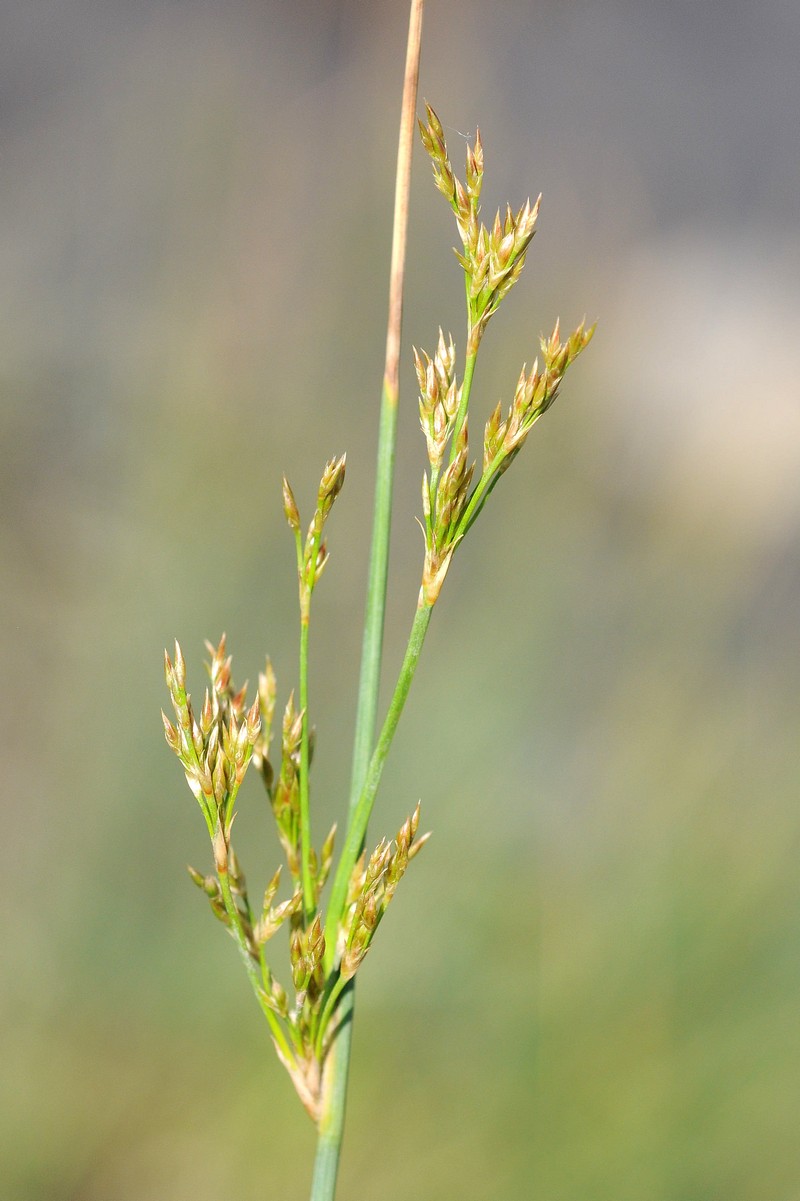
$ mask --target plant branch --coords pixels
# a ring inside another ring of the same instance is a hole
[[[308,705],[308,664],[309,614],[307,610],[301,614],[299,661],[299,687],[302,718],[301,745],[301,754],[299,786],[301,863],[304,920],[307,926],[312,919],[316,906],[316,891],[311,869],[311,837],[309,772],[310,760]]]
[[[218,873],[225,909],[228,915],[240,953],[257,1000],[268,1021],[274,1041],[288,1064],[295,1065],[295,1057],[287,1043],[283,1029],[277,1016],[265,1001],[265,994],[261,983],[259,970],[256,966],[251,955],[240,914],[231,890],[229,874],[226,867],[219,866]]]
[[[326,927],[326,967],[332,968],[336,950],[336,934],[345,909],[348,886],[352,872],[362,850],[368,823],[374,804],[384,767],[414,676],[433,610],[433,605],[420,603],[417,608],[404,658],[389,708],[357,803],[351,814],[345,842],[342,848],[329,902]]]
[[[454,424],[449,457],[449,462],[452,463],[458,450],[458,437],[462,428],[467,415],[478,352],[477,346],[474,350],[468,351],[465,363],[465,368],[460,397],[459,406]]]

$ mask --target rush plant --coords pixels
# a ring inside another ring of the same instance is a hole
[[[421,426],[429,459],[421,493],[424,548],[419,595],[404,656],[387,712],[377,724],[398,405],[398,373],[408,199],[423,2],[412,0],[398,160],[386,362],[382,393],[374,517],[350,796],[337,860],[333,827],[319,844],[313,838],[310,781],[312,746],[308,688],[309,630],[313,596],[328,561],[327,526],[345,479],[345,455],[330,460],[322,473],[313,514],[305,530],[289,481],[283,480],[283,508],[295,545],[299,594],[299,655],[297,693],[291,691],[276,722],[276,680],[268,659],[252,701],[234,684],[224,636],[216,646],[208,643],[208,684],[201,703],[192,704],[181,646],[165,657],[166,679],[175,718],[163,717],[167,743],[178,757],[207,826],[214,865],[208,874],[190,867],[189,874],[235,942],[276,1050],[319,1134],[310,1199],[332,1201],[342,1140],[353,1015],[354,983],[403,875],[428,838],[419,832],[419,804],[394,835],[367,848],[368,825],[385,764],[450,564],[503,474],[517,457],[536,422],[556,400],[567,369],[590,341],[594,329],[582,324],[562,340],[558,323],[540,342],[540,354],[530,368],[523,366],[508,407],[498,404],[486,422],[480,452],[472,458],[469,429],[476,361],[488,324],[521,275],[536,226],[540,200],[498,213],[487,226],[480,217],[485,155],[479,132],[468,147],[463,181],[453,171],[441,122],[428,104],[418,130],[437,185],[454,213],[459,241],[456,257],[464,277],[467,338],[461,367],[453,339],[440,331],[433,353],[414,350]],[[252,897],[232,841],[237,796],[250,766],[261,778],[273,814],[288,878],[278,866],[261,896]],[[288,926],[289,963],[275,971],[270,941],[283,925]]]

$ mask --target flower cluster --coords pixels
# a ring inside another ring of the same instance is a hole
[[[479,221],[480,199],[484,170],[484,158],[480,132],[476,132],[474,146],[467,146],[465,184],[456,177],[449,159],[443,127],[432,107],[426,104],[428,123],[418,122],[422,141],[431,160],[436,186],[445,196],[454,212],[463,252],[456,251],[456,257],[465,271],[470,325],[469,354],[476,350],[486,326],[502,300],[518,280],[523,268],[527,249],[534,235],[541,197],[531,204],[529,198],[515,215],[509,205],[503,218],[498,210],[490,228]]]
[[[314,746],[305,703],[298,709],[292,692],[282,714],[279,762],[272,766],[270,748],[278,688],[269,658],[258,682],[258,695],[248,708],[245,688],[234,687],[224,634],[216,648],[207,642],[209,682],[200,712],[196,717],[186,686],[186,664],[177,642],[173,660],[165,651],[166,679],[176,718],[175,724],[162,713],[166,741],[180,760],[190,787],[201,807],[212,843],[215,872],[207,875],[189,866],[190,877],[208,899],[212,911],[236,941],[262,1009],[269,1022],[275,1047],[311,1117],[319,1120],[324,1065],[336,1031],[338,998],[362,961],[379,922],[410,860],[426,839],[415,840],[420,810],[404,824],[394,844],[382,843],[365,870],[363,863],[353,874],[348,907],[339,925],[337,957],[327,956],[321,898],[334,858],[335,824],[317,852],[311,843],[308,801],[308,774]],[[251,905],[245,876],[231,841],[235,801],[251,761],[264,783],[291,880],[291,895],[278,903],[281,869],[274,872],[258,908]],[[306,646],[311,595],[327,560],[323,529],[344,480],[345,456],[327,463],[319,485],[315,510],[305,540],[301,536],[300,516],[290,487],[284,479],[284,510],[296,541],[301,623],[301,648]],[[289,970],[294,998],[273,974],[266,957],[266,945],[286,922],[289,928]],[[307,694],[307,660],[301,649],[301,698]]]
[[[419,604],[434,605],[456,549],[479,514],[491,491],[520,449],[535,422],[556,399],[564,372],[590,341],[595,329],[582,323],[562,344],[557,321],[551,337],[541,339],[542,369],[537,360],[528,374],[524,366],[506,418],[499,403],[485,426],[482,471],[473,487],[476,463],[469,463],[468,424],[471,390],[479,346],[488,321],[521,274],[538,215],[541,197],[532,205],[528,200],[515,215],[509,205],[503,220],[498,212],[490,229],[480,222],[480,196],[484,171],[484,156],[479,131],[472,146],[467,147],[465,184],[456,177],[449,159],[443,128],[433,109],[426,105],[428,124],[419,123],[421,138],[432,163],[435,183],[453,208],[464,253],[455,252],[465,274],[468,318],[467,352],[463,379],[459,385],[455,370],[456,356],[452,336],[446,341],[441,329],[434,358],[415,350],[421,424],[426,441],[430,471],[423,478],[422,495],[425,543],[425,558]]]
[[[174,664],[165,650],[165,676],[177,721],[177,727],[162,713],[166,740],[178,757],[184,769],[189,786],[199,803],[214,842],[216,862],[224,864],[236,796],[246,773],[261,727],[261,720],[258,700],[246,711],[246,688],[236,692],[231,681],[231,660],[225,653],[224,634],[217,648],[206,643],[212,659],[208,665],[211,688],[206,690],[199,718],[195,716],[186,687],[186,665],[179,643],[175,643]]]
[[[480,134],[467,149],[465,183],[457,179],[449,159],[442,124],[429,106],[426,124],[420,123],[421,137],[432,162],[435,182],[454,210],[461,248],[456,255],[465,275],[468,328],[463,377],[458,380],[454,341],[440,330],[435,354],[415,351],[420,421],[429,458],[422,489],[425,556],[419,602],[404,659],[380,733],[355,775],[355,792],[324,917],[321,897],[333,865],[335,825],[317,853],[312,840],[309,776],[315,735],[309,721],[309,630],[312,595],[329,559],[324,529],[345,479],[345,455],[326,463],[305,537],[296,500],[288,481],[283,479],[283,509],[295,542],[300,618],[298,693],[290,693],[280,721],[280,754],[274,765],[269,757],[278,688],[269,659],[259,677],[257,698],[248,707],[245,688],[234,687],[224,635],[216,647],[209,643],[208,685],[198,714],[186,689],[186,665],[178,643],[172,660],[165,652],[166,678],[176,721],[163,716],[166,740],[178,758],[205,820],[212,844],[215,873],[205,875],[191,866],[188,873],[236,942],[277,1051],[311,1117],[320,1122],[324,1098],[337,1094],[335,1084],[325,1089],[328,1056],[338,1031],[347,1027],[350,984],[364,960],[403,875],[429,836],[418,837],[419,804],[392,841],[383,839],[368,857],[364,850],[367,828],[386,758],[406,700],[433,609],[454,554],[500,478],[520,450],[537,419],[555,402],[566,370],[588,344],[594,331],[583,323],[562,342],[559,324],[540,343],[541,353],[529,371],[523,367],[506,413],[499,403],[485,425],[480,466],[469,458],[469,411],[477,354],[488,322],[520,276],[536,224],[540,201],[497,215],[489,227],[479,221],[484,159]],[[251,761],[264,784],[289,874],[291,894],[279,902],[281,868],[272,875],[259,906],[251,905],[245,876],[231,842],[235,802]],[[267,961],[266,946],[283,925],[288,931],[290,989],[280,984]],[[388,548],[390,503],[376,506],[376,524]],[[372,593],[381,622],[384,602],[376,585]],[[378,471],[389,495],[392,473]],[[366,664],[378,653],[367,638]]]
[[[375,932],[411,859],[418,853],[431,835],[426,834],[417,839],[420,811],[419,803],[413,815],[406,820],[392,843],[385,839],[380,842],[367,861],[363,852],[351,876],[345,913],[340,932],[341,977],[346,981],[353,977],[367,954]]]

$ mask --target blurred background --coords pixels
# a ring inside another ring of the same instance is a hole
[[[455,561],[391,759],[371,833],[393,832],[420,797],[433,839],[410,875],[362,973],[341,1200],[540,1198],[547,1201],[797,1201],[800,1196],[800,814],[798,787],[800,544],[800,391],[797,372],[800,10],[792,0],[463,2],[428,0],[420,91],[440,112],[456,167],[479,122],[486,149],[485,210],[544,192],[540,228],[523,277],[487,333],[474,391],[476,431],[554,320],[601,319],[596,339]],[[307,515],[325,458],[347,449],[349,477],[330,527],[331,562],[315,601],[312,681],[317,829],[343,812],[357,674],[384,334],[395,149],[407,16],[405,3],[358,0],[9,0],[0,17],[1,490],[4,921],[0,1175],[9,1201],[191,1201],[306,1198],[315,1136],[275,1058],[235,953],[186,876],[184,863],[210,867],[206,829],[161,734],[162,648],[180,637],[196,692],[203,686],[203,641],[227,630],[237,678],[254,680],[268,650],[276,666],[281,704],[296,681],[296,589],[279,488],[285,470]],[[424,456],[409,347],[433,348],[440,322],[463,350],[462,294],[450,215],[418,146],[413,185],[401,427],[386,658],[388,676],[398,667],[417,591],[422,544],[414,519]],[[255,779],[241,800],[237,845],[255,893],[273,872],[279,849]]]

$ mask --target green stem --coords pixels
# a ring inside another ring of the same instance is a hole
[[[458,523],[457,533],[463,536],[473,524],[491,491],[500,477],[496,473],[498,468],[506,457],[506,453],[501,450],[483,473],[471,496],[468,504]]]
[[[347,981],[338,975],[323,1003],[315,1036],[315,1054],[321,1060],[324,1047],[324,1041],[326,1029],[335,1009],[340,996],[347,985]]]
[[[351,820],[358,808],[372,753],[377,718],[387,582],[399,386],[399,364],[411,167],[424,0],[411,0],[397,160],[385,367],[382,393],[374,513],[361,668],[354,739],[350,807]],[[339,999],[337,1035],[324,1063],[322,1109],[319,1126],[319,1137],[311,1191],[311,1201],[334,1201],[344,1125],[353,1022],[354,984],[352,980]],[[336,927],[326,926],[331,953],[335,952]]]
[[[299,684],[302,719],[299,786],[301,867],[303,898],[303,910],[306,926],[312,920],[316,905],[316,891],[311,869],[311,840],[309,772],[310,762],[308,706],[308,669],[309,605],[301,610],[299,666]]]
[[[372,536],[358,698],[356,716],[349,805],[351,813],[358,801],[373,749],[377,719],[388,570],[392,496],[396,443],[398,397],[389,380],[385,377],[382,392]]]
[[[336,947],[336,936],[344,911],[351,874],[361,852],[368,823],[377,793],[387,756],[399,722],[418,663],[434,606],[420,602],[416,611],[405,654],[391,702],[357,802],[352,812],[333,884],[326,925],[326,969],[332,970]]]
[[[310,867],[311,851],[310,802],[309,767],[310,763],[308,705],[308,646],[311,596],[314,583],[314,571],[319,535],[312,541],[309,573],[307,578],[305,571],[302,539],[299,524],[294,529],[298,577],[300,618],[299,671],[300,708],[302,715],[301,742],[301,757],[299,779],[301,878],[303,894],[303,913],[306,925],[310,924],[316,905],[316,891]]]
[[[228,871],[219,870],[218,874],[225,906],[241,956],[257,1000],[268,1021],[275,1042],[289,1065],[295,1065],[295,1058],[288,1044],[282,1027],[277,1016],[265,1001],[259,970],[252,958],[239,911],[232,893]]]
[[[260,964],[263,990],[268,993],[271,990],[272,982],[272,976],[266,960],[264,945],[260,946],[259,961]],[[304,1050],[303,1044],[296,1027],[289,1023],[287,1026],[288,1033],[294,1047],[298,1054],[302,1057]],[[259,999],[262,1004],[262,1008],[264,1008],[264,1004],[259,991]]]
[[[336,947],[336,937],[346,901],[349,878],[362,849],[367,827],[388,753],[407,698],[434,608],[421,603],[417,608],[403,662],[389,709],[369,766],[362,790],[350,818],[345,845],[342,850],[329,904],[326,926],[326,973],[332,970]],[[354,1009],[355,983],[352,979],[344,988],[337,1009],[338,1027],[332,1047],[325,1062],[324,1084],[317,1151],[310,1201],[333,1201],[343,1131]],[[338,991],[338,981],[332,990],[331,997]]]
[[[452,463],[457,452],[457,446],[458,436],[464,424],[467,414],[477,358],[477,346],[474,351],[468,353],[465,362],[465,368],[459,405],[454,426],[450,449],[449,462]]]
[[[318,1139],[311,1195],[311,1201],[333,1201],[335,1192],[344,1126],[352,1033],[354,994],[354,981],[351,980],[341,996],[338,1007],[339,1024],[333,1044],[326,1057],[321,1113],[318,1130]]]

